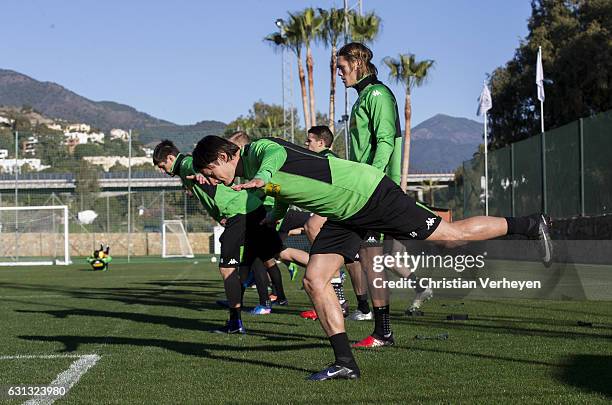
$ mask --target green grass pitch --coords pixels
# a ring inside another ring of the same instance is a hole
[[[434,299],[425,305],[426,317],[409,319],[403,315],[409,297],[393,296],[392,319],[397,345],[386,349],[355,352],[363,374],[360,381],[307,382],[305,377],[327,365],[334,357],[318,323],[301,319],[297,314],[310,306],[298,280],[291,282],[282,268],[290,306],[275,309],[270,316],[242,315],[248,334],[244,336],[210,334],[208,330],[222,325],[228,314],[214,302],[224,296],[217,268],[206,258],[166,261],[159,259],[128,264],[117,260],[108,272],[91,272],[84,263],[63,267],[0,268],[0,387],[46,385],[71,366],[76,358],[60,356],[96,354],[101,357],[57,403],[66,404],[292,403],[402,403],[428,402],[449,403],[582,403],[609,402],[612,398],[612,305],[608,302],[537,301],[533,300],[464,301],[461,312],[469,313],[470,321],[454,322],[444,320],[455,300]],[[348,335],[353,341],[364,337],[373,330],[371,322],[347,322]],[[449,332],[449,340],[415,340],[415,335],[432,335]],[[245,306],[256,305],[255,290],[247,290]],[[23,403],[27,398],[10,398],[0,392],[0,402]],[[593,322],[593,328],[577,326],[577,320]],[[347,282],[347,295],[354,306],[354,296]],[[19,355],[33,358],[6,357]]]

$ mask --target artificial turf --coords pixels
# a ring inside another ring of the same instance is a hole
[[[552,301],[519,299],[481,300],[434,299],[424,306],[425,317],[408,318],[403,313],[409,298],[396,294],[392,302],[392,320],[396,341],[395,347],[355,352],[363,374],[360,381],[306,382],[307,375],[319,370],[334,360],[329,345],[318,323],[301,319],[297,314],[310,306],[299,279],[293,282],[283,273],[290,306],[276,307],[270,316],[242,315],[248,334],[244,336],[211,334],[207,331],[223,325],[228,313],[214,303],[224,295],[217,268],[208,258],[175,261],[151,260],[128,264],[117,259],[108,272],[90,272],[86,265],[0,268],[0,356],[32,355],[97,354],[100,359],[57,404],[277,403],[397,403],[432,402],[455,403],[581,403],[606,402],[612,400],[612,306],[609,301]],[[11,386],[46,385],[71,364],[75,358],[40,358],[0,359],[0,386],[4,390]],[[349,338],[359,340],[372,331],[372,322],[346,322]],[[469,321],[446,321],[446,314],[458,311],[469,314]],[[0,401],[19,404],[28,398],[0,395]],[[249,289],[244,305],[255,306],[257,294]],[[415,339],[415,335],[434,337],[447,332],[449,339]],[[354,295],[347,283],[347,295],[354,305]],[[579,326],[576,321],[592,322],[592,327]]]

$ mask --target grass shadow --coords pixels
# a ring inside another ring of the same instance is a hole
[[[242,364],[247,363],[252,365],[268,367],[274,369],[284,369],[309,373],[315,371],[282,363],[276,363],[247,357],[248,353],[253,353],[256,358],[258,353],[298,351],[302,350],[326,348],[326,345],[318,344],[271,345],[267,344],[262,346],[236,347],[235,345],[208,343],[199,343],[158,339],[146,339],[127,337],[99,336],[84,336],[64,335],[52,336],[30,335],[22,335],[18,338],[29,341],[46,342],[55,342],[63,344],[64,348],[59,352],[64,353],[76,352],[82,345],[116,345],[138,347],[156,347],[188,356],[192,356]],[[230,351],[239,353],[236,358],[230,356],[214,354],[214,351]],[[236,336],[238,340],[242,336]]]
[[[554,377],[564,384],[576,387],[585,390],[601,394],[610,399],[612,398],[612,356],[608,355],[588,355],[575,355],[568,358],[567,365]]]

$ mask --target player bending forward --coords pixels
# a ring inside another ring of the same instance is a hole
[[[330,284],[330,280],[345,261],[353,259],[359,248],[363,237],[369,231],[383,232],[398,240],[411,239],[439,241],[449,245],[454,241],[486,240],[510,234],[519,234],[542,241],[548,258],[552,249],[546,217],[542,215],[503,218],[479,216],[449,223],[421,207],[380,170],[368,165],[331,157],[323,157],[300,147],[278,139],[260,139],[240,150],[236,145],[220,137],[208,136],[199,141],[193,153],[194,169],[209,177],[213,183],[232,184],[237,175],[250,181],[232,187],[237,190],[256,188],[276,197],[276,205],[268,220],[281,216],[290,203],[328,218],[312,245],[310,258],[305,274],[304,285],[313,303],[321,324],[330,341],[335,357],[333,365],[310,376],[310,380],[345,379],[359,378],[360,372],[352,353],[339,303]]]
[[[192,157],[181,153],[171,141],[165,140],[156,146],[153,156],[153,163],[170,176],[179,176],[184,186],[190,189],[211,216],[218,221],[225,219],[225,230],[221,237],[221,256],[219,268],[224,281],[224,286],[229,308],[230,316],[226,326],[215,331],[221,333],[245,333],[241,318],[241,310],[244,291],[239,272],[241,268],[247,271],[258,257],[263,262],[278,293],[278,304],[287,305],[282,283],[282,277],[274,259],[282,250],[282,243],[277,232],[259,223],[266,217],[261,199],[251,192],[238,192],[222,185],[200,185],[188,178],[195,174],[192,165]],[[270,314],[271,310],[268,294],[266,270],[254,265],[255,276],[257,281],[260,304],[251,312],[256,315]]]

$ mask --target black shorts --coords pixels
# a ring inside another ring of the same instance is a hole
[[[221,248],[221,254],[219,266],[225,268],[235,268],[242,265],[250,266],[256,258],[266,261],[277,256],[279,252],[283,249],[283,245],[278,233],[272,228],[259,224],[265,217],[266,213],[265,208],[261,207],[251,213],[236,215],[227,219],[224,231],[220,238]]]
[[[327,220],[313,243],[310,254],[316,254],[333,253],[340,254],[348,261],[352,261],[369,232],[383,233],[386,237],[398,240],[425,240],[432,234],[441,222],[441,218],[424,206],[403,192],[392,180],[385,176],[378,185],[370,198],[363,208],[346,220]]]
[[[312,215],[311,213],[302,211],[293,210],[289,210],[281,222],[278,232],[280,236],[283,241],[287,238],[289,231],[298,228],[302,228],[308,220]]]
[[[384,240],[384,236],[382,233],[374,231],[369,231],[363,236],[362,241],[361,248],[365,248],[382,246],[383,240]]]

